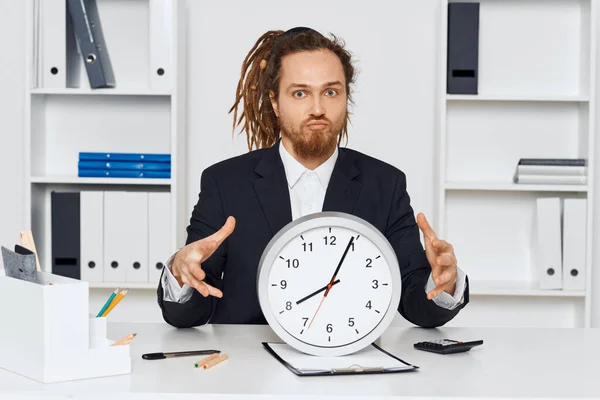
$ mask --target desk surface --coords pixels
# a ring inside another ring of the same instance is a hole
[[[600,329],[460,328],[443,328],[429,330],[417,328],[390,328],[378,342],[384,348],[409,363],[419,366],[419,370],[407,373],[357,376],[299,377],[288,370],[263,349],[261,341],[279,341],[269,327],[220,325],[178,330],[165,324],[111,324],[108,337],[117,338],[133,332],[139,333],[131,347],[132,371],[129,375],[44,385],[4,370],[0,370],[0,397],[19,398],[36,397],[44,393],[53,399],[101,398],[114,400],[118,398],[191,398],[202,393],[202,399],[223,398],[299,398],[324,399],[356,397],[374,399],[395,397],[426,398],[500,398],[563,398],[600,397]],[[148,361],[141,358],[142,353],[190,350],[216,348],[229,355],[229,360],[209,370],[195,369],[192,363],[203,357],[190,357]],[[484,339],[484,344],[465,353],[450,355],[441,355],[415,350],[412,345],[418,341],[445,337],[462,340]]]

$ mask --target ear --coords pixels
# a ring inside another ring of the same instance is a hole
[[[271,89],[269,92],[269,96],[271,103],[272,106],[274,110],[276,117],[279,117],[279,113],[277,100],[276,100],[274,92]]]

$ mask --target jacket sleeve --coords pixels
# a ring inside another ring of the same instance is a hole
[[[430,266],[420,239],[420,232],[410,202],[410,198],[406,190],[406,176],[402,171],[396,183],[385,234],[395,251],[399,263],[402,282],[402,292],[398,311],[408,321],[418,326],[429,328],[443,325],[455,317],[458,313],[468,302],[469,297],[468,286],[468,278],[465,287],[463,303],[452,310],[439,306],[432,300],[427,299],[426,285],[431,272]]]
[[[210,173],[210,169],[203,172],[201,178],[201,189],[188,226],[186,245],[209,236],[222,227],[226,220],[223,210],[220,192],[215,177]],[[159,282],[157,293],[159,305],[165,321],[174,327],[183,328],[203,325],[209,322],[219,299],[213,296],[204,297],[194,288],[191,298],[187,301],[182,303],[172,302],[164,300],[164,289]],[[222,289],[222,276],[226,259],[228,240],[226,239],[219,247],[201,266],[206,274],[205,282],[214,287]]]

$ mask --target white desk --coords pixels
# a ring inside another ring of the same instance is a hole
[[[139,333],[132,345],[132,371],[130,375],[45,385],[0,369],[0,398],[18,399],[42,397],[56,399],[177,399],[181,398],[222,399],[284,398],[337,399],[360,398],[376,399],[405,398],[581,398],[600,397],[600,329],[505,329],[441,328],[433,331],[416,328],[390,328],[378,343],[405,361],[420,367],[418,371],[392,374],[353,376],[297,377],[263,349],[260,341],[278,341],[270,328],[263,326],[208,326],[192,329],[177,330],[165,324],[115,324],[109,327],[109,337],[116,339],[132,332]],[[142,360],[141,354],[149,352],[213,349],[228,353],[230,359],[209,370],[195,369],[193,363],[203,357],[189,357],[152,361]],[[444,337],[466,340],[484,339],[484,344],[466,353],[441,355],[416,350],[411,346],[418,341]]]

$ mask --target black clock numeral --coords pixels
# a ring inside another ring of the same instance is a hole
[[[303,243],[302,242],[303,248],[305,252],[308,251],[312,252],[313,250],[313,244],[311,243]]]
[[[286,304],[286,310],[290,311],[292,309],[292,305],[291,301],[287,301]]]
[[[286,289],[287,287],[287,282],[285,280],[281,280],[280,285],[281,289]]]
[[[353,241],[350,246],[350,250],[353,251],[355,250],[354,243],[354,241]]]
[[[371,268],[372,266],[372,260],[371,258],[367,258],[366,261],[367,265],[366,263],[366,268]]]
[[[378,280],[374,280],[372,281],[373,285],[372,288],[375,289],[377,289],[379,287]]]
[[[304,320],[303,326],[306,326],[308,322],[309,318],[305,317],[307,318],[302,318],[303,322]]]
[[[366,308],[370,309],[372,308],[371,301],[369,300],[366,305]]]
[[[333,328],[331,323],[327,325],[326,329],[327,333],[331,333],[333,332]]]
[[[349,318],[348,326],[349,325],[351,327],[353,327],[355,325],[354,318]]]
[[[294,268],[298,268],[299,266],[299,261],[298,259],[294,259],[292,260],[288,259],[286,260],[287,266],[288,268],[292,267]]]
[[[336,236],[326,236],[322,238],[324,239],[325,242],[325,245],[336,245]]]

